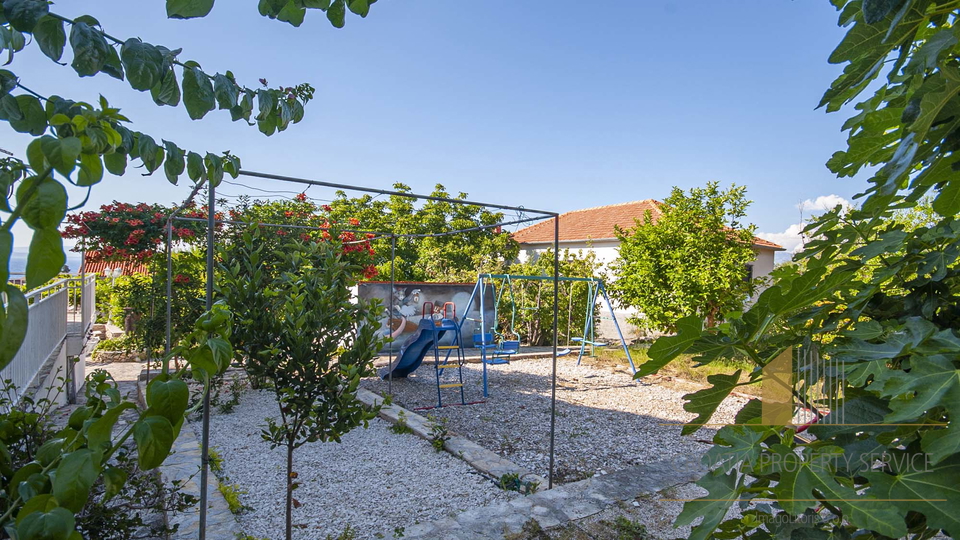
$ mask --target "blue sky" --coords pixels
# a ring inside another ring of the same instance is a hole
[[[836,179],[823,164],[846,141],[839,129],[846,115],[813,110],[824,90],[841,69],[825,61],[843,34],[828,0],[628,1],[594,3],[566,1],[501,3],[456,1],[380,0],[366,19],[348,15],[346,29],[332,29],[321,12],[310,12],[300,29],[259,16],[254,3],[218,1],[210,17],[186,21],[166,20],[162,0],[58,2],[53,9],[66,15],[90,14],[98,18],[110,34],[183,49],[181,60],[197,60],[208,73],[231,69],[240,81],[254,87],[262,76],[273,86],[310,82],[318,89],[303,122],[269,139],[218,110],[192,122],[183,108],[156,107],[148,95],[104,75],[78,80],[71,68],[50,63],[32,44],[8,66],[30,89],[91,102],[101,93],[132,119],[135,128],[201,152],[232,150],[247,169],[379,187],[400,181],[426,192],[437,182],[479,200],[561,211],[668,195],[671,185],[687,188],[712,180],[746,185],[751,199],[750,219],[762,231],[778,234],[799,221],[798,203],[830,195],[848,199],[864,187],[864,180]],[[93,190],[88,207],[115,200],[130,202],[177,202],[189,193],[189,185],[170,186],[160,172],[148,178],[131,168],[123,178],[109,176]],[[0,130],[0,146],[22,157],[29,139],[8,129]],[[19,227],[16,245],[27,245],[29,236]],[[224,185],[223,192],[238,196],[244,188]],[[330,194],[311,189],[310,195],[322,198]],[[276,184],[243,183],[274,189]]]

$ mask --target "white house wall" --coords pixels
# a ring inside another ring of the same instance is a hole
[[[601,277],[606,284],[614,280],[609,266],[619,257],[619,242],[615,240],[605,240],[603,241],[561,241],[560,246],[561,251],[567,249],[574,253],[579,252],[583,253],[591,252],[595,254],[597,262],[601,264]],[[617,322],[626,339],[632,341],[644,336],[645,333],[626,321],[637,314],[637,310],[633,308],[623,308],[614,303],[613,307]],[[775,251],[771,249],[755,248],[756,258],[752,263],[754,277],[767,277],[774,268]],[[602,298],[597,308],[600,318],[597,328],[598,337],[605,340],[617,340],[616,327]],[[520,261],[525,263],[534,260],[554,245],[550,243],[534,243],[521,245],[519,256]],[[764,286],[757,290],[753,300],[766,287]]]

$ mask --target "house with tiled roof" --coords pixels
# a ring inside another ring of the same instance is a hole
[[[572,211],[559,215],[559,249],[580,250],[594,252],[598,262],[606,267],[619,257],[619,242],[616,236],[616,228],[628,229],[634,227],[638,219],[641,223],[649,211],[652,222],[656,222],[662,214],[662,202],[651,199],[642,200]],[[553,247],[554,239],[554,220],[546,220],[516,231],[512,237],[521,245],[520,260],[528,260]],[[766,276],[773,270],[775,253],[784,250],[782,246],[754,236],[753,249],[757,257],[747,265],[753,278]],[[618,312],[622,325],[630,312]]]

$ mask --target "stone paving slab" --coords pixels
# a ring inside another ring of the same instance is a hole
[[[177,439],[172,446],[171,453],[159,468],[163,481],[167,484],[180,481],[181,492],[195,496],[199,501],[200,491],[201,447],[199,440],[190,426],[185,423]],[[232,539],[241,533],[241,528],[219,489],[216,475],[210,472],[207,479],[208,504],[207,509],[206,537],[216,539]],[[199,538],[199,502],[191,508],[181,513],[173,513],[167,516],[169,526],[179,525],[177,532],[169,536],[167,540],[185,540]],[[145,369],[138,382],[139,399],[143,399],[147,377]]]
[[[517,474],[522,481],[530,483],[535,483],[542,487],[547,486],[547,480],[505,458],[463,437],[451,433],[450,437],[445,443],[445,450],[462,459],[475,468],[495,480],[499,480],[504,474]],[[407,425],[420,437],[430,441],[433,436],[432,429],[437,424],[422,416],[402,407],[395,405],[381,405],[380,416],[390,422],[396,424],[399,420],[401,413]],[[383,398],[374,392],[360,388],[358,392],[358,398],[370,406],[383,404]]]
[[[670,487],[694,481],[707,471],[695,456],[679,461],[661,462],[638,466],[564,485],[501,504],[468,510],[452,518],[405,527],[404,538],[428,539],[498,539],[507,534],[518,533],[526,522],[534,518],[544,530],[591,516],[616,503],[654,494]]]

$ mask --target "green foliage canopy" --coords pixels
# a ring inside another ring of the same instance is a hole
[[[855,113],[843,126],[849,132],[848,148],[833,155],[826,165],[841,178],[868,169],[872,174],[860,208],[849,212],[839,207],[813,221],[804,232],[812,239],[798,257],[800,263],[776,270],[774,282],[748,310],[715,327],[695,315],[678,321],[678,334],[656,341],[640,374],[650,373],[685,352],[707,363],[741,354],[755,363],[751,381],[761,380],[761,369],[786,350],[811,348],[840,365],[844,378],[835,370],[826,371],[817,385],[842,401],[843,425],[831,424],[832,411],[810,430],[817,438],[808,442],[794,438],[796,426],[761,425],[759,402],[753,401],[738,414],[735,425],[720,428],[705,462],[714,469],[697,483],[709,490],[709,497],[686,504],[677,524],[688,524],[702,517],[691,538],[897,538],[929,538],[941,531],[952,537],[960,536],[960,430],[956,428],[960,374],[960,271],[956,262],[960,254],[960,181],[957,150],[960,131],[960,46],[955,25],[960,3],[940,0],[832,0],[848,33],[829,59],[845,66],[820,103],[832,112],[856,100]],[[687,409],[699,415],[684,431],[696,431],[738,384],[718,379],[710,389],[685,396]],[[742,518],[723,521],[728,508],[738,500],[745,509]],[[771,498],[777,505],[751,505],[749,500]],[[932,200],[932,213],[916,206],[925,199]],[[862,98],[867,87],[876,91]]]
[[[619,257],[611,266],[615,279],[610,287],[611,293],[622,305],[636,308],[639,314],[630,321],[638,327],[655,330],[676,330],[676,320],[691,315],[698,315],[712,322],[726,312],[740,309],[753,290],[754,285],[748,278],[747,266],[756,256],[752,248],[754,227],[743,223],[749,203],[744,187],[732,186],[723,191],[715,181],[702,188],[692,188],[688,194],[676,187],[661,207],[662,213],[657,219],[648,211],[643,221],[628,230],[618,229],[617,236],[620,241]]]
[[[474,281],[478,272],[502,273],[510,262],[516,259],[520,249],[509,233],[492,226],[504,220],[503,213],[490,211],[479,206],[428,200],[421,205],[414,199],[392,195],[385,200],[366,195],[358,197],[349,197],[340,191],[334,201],[330,203],[330,217],[334,222],[347,223],[352,219],[366,230],[390,232],[397,234],[429,235],[479,227],[484,228],[446,236],[396,239],[395,276],[398,281]],[[372,241],[379,276],[389,276],[391,267],[391,242],[389,237]],[[452,198],[443,186],[438,183],[430,196]],[[410,193],[410,187],[399,183],[393,186],[395,191]],[[466,201],[468,195],[461,192],[455,198]]]

